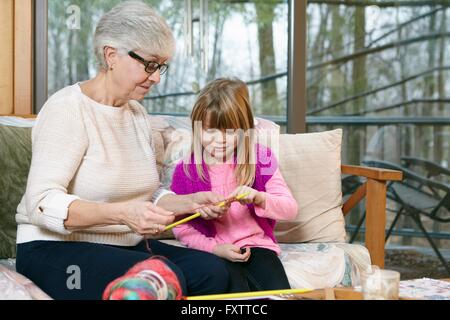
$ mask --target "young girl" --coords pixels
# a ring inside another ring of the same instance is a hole
[[[222,195],[224,199],[235,199],[237,195],[248,194],[243,199],[229,203],[229,211],[221,216],[210,215],[210,220],[198,218],[174,228],[174,234],[180,242],[189,247],[213,253],[226,260],[232,282],[229,292],[282,289],[290,288],[284,269],[278,257],[280,250],[273,233],[276,220],[292,220],[297,214],[297,204],[278,169],[275,158],[269,149],[253,143],[254,137],[254,120],[249,101],[248,89],[245,83],[236,79],[218,79],[208,84],[201,92],[194,106],[191,116],[193,131],[192,153],[190,158],[179,163],[174,172],[171,188],[176,194],[185,194],[203,191],[210,191]]]

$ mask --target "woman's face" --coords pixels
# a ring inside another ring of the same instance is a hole
[[[117,87],[123,89],[123,95],[126,95],[128,100],[143,100],[144,98],[149,92],[152,86],[160,82],[160,72],[158,70],[152,74],[147,73],[145,70],[145,65],[127,54],[119,57],[119,62],[114,67],[114,81],[117,85]],[[147,55],[140,51],[134,52],[146,60],[156,62],[163,65],[169,59]]]

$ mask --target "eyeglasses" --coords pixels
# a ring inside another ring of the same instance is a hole
[[[154,61],[150,61],[146,60],[132,51],[128,51],[128,55],[133,58],[144,64],[145,68],[145,71],[151,75],[159,69],[160,75],[163,75],[168,69],[169,65],[167,64],[160,64]]]

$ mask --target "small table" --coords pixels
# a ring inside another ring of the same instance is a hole
[[[286,297],[287,299],[294,300],[310,299],[317,300],[363,300],[362,292],[357,291],[353,288],[349,287],[343,287],[341,288],[332,288],[318,289],[307,293],[297,294]],[[419,299],[404,297],[399,297],[399,300],[417,300]],[[441,280],[450,282],[450,277],[445,279],[439,279]]]

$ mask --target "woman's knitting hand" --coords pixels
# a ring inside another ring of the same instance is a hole
[[[266,194],[264,192],[260,192],[254,189],[247,186],[239,186],[227,197],[231,198],[235,198],[240,195],[244,194],[248,194],[246,196],[238,200],[242,205],[251,204],[251,203],[264,209],[265,209],[266,198]]]
[[[231,244],[219,244],[214,247],[213,252],[216,255],[220,257],[228,260],[232,262],[245,262],[250,258],[251,250],[248,248],[246,248],[244,253],[241,253],[241,248],[235,245]]]
[[[174,221],[174,214],[170,212],[147,201],[148,202],[127,202],[123,203],[121,222],[129,227],[135,232],[141,235],[154,235],[163,231],[166,226]]]
[[[200,213],[202,218],[207,219],[214,219],[221,218],[228,210],[230,205],[227,203],[224,205],[219,207],[217,204],[223,200],[223,196],[217,194],[212,192],[199,192],[192,194],[192,200],[194,204],[194,211]]]

